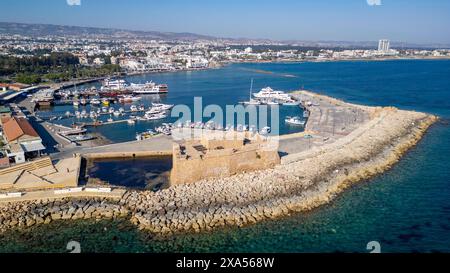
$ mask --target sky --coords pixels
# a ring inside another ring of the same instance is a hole
[[[136,30],[147,30],[177,32],[186,32],[231,38],[263,38],[279,40],[328,41],[374,41],[384,38],[400,42],[428,44],[433,43],[450,44],[450,0],[0,0],[0,21],[5,22],[38,23],[82,26],[107,27]]]

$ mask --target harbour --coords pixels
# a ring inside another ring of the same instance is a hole
[[[280,150],[286,163],[290,161],[289,154],[300,153],[311,148],[311,145],[318,147],[325,145],[327,141],[334,142],[333,138],[339,138],[345,136],[354,129],[351,124],[357,125],[361,122],[365,122],[367,118],[364,114],[353,111],[344,106],[338,108],[332,103],[329,104],[318,96],[318,98],[311,101],[312,112],[304,129],[308,132],[295,132],[280,137]],[[160,141],[168,136],[159,136],[155,139],[146,140],[147,145],[143,145],[138,141],[124,142],[102,147],[82,147],[74,148],[73,152],[90,153],[104,153],[108,151],[115,153],[119,153],[127,151],[137,152],[144,147],[151,145],[155,150],[161,150]],[[243,228],[240,232],[230,227],[225,230],[216,231],[210,235],[206,236],[204,240],[215,249],[226,249],[220,238],[236,234],[245,234],[248,232],[259,232],[268,227],[272,230],[278,230],[280,219],[275,222],[270,221]],[[204,235],[198,235],[190,235],[176,236],[171,239],[182,245],[186,238],[199,238]],[[248,77],[242,83],[247,91],[243,92],[242,100],[248,99]],[[313,216],[299,216],[304,221],[304,217],[308,217],[314,219],[314,215],[320,215],[329,208],[325,207],[312,214]],[[299,218],[293,217],[280,222],[287,223],[293,225]],[[162,247],[165,245],[162,241],[151,241]],[[266,247],[264,244],[255,244],[255,249]],[[300,111],[291,116],[302,115],[303,111]],[[314,135],[312,139],[304,137],[309,134]],[[170,141],[168,141],[166,148],[170,149]],[[314,112],[313,108],[320,109],[320,112]],[[216,240],[217,244],[211,244],[212,240]],[[234,249],[240,249],[239,246],[234,245]],[[120,124],[106,125],[109,126],[119,126]],[[340,234],[340,230],[332,227],[337,230],[337,234]],[[68,150],[67,156],[72,155]],[[273,233],[269,233],[268,240]],[[142,249],[145,244],[143,240]],[[308,230],[314,234],[314,231]],[[96,128],[101,130],[102,127]],[[302,96],[301,92],[298,96]],[[152,249],[145,248],[150,251]],[[134,144],[134,151],[132,148]]]

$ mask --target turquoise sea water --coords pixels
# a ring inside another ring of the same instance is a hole
[[[0,251],[65,251],[65,244],[71,240],[79,240],[83,250],[90,252],[337,252],[367,252],[366,246],[369,241],[380,241],[382,252],[450,252],[450,141],[450,129],[448,121],[450,117],[450,61],[385,61],[381,62],[352,62],[279,64],[241,64],[228,66],[217,70],[183,73],[181,78],[197,82],[207,83],[212,91],[227,89],[229,85],[247,88],[249,77],[254,77],[260,87],[267,85],[286,90],[293,90],[302,85],[308,89],[352,102],[370,105],[392,105],[400,108],[434,113],[442,117],[442,121],[432,127],[421,142],[414,148],[391,170],[368,181],[360,183],[342,194],[330,204],[308,213],[299,214],[274,221],[267,221],[243,228],[229,228],[209,233],[176,236],[163,240],[152,239],[137,231],[126,223],[105,221],[97,222],[82,221],[58,223],[47,226],[38,227],[26,232],[10,232],[0,236]],[[162,82],[176,75],[156,74],[150,78]],[[245,96],[237,98],[228,94],[216,99],[225,100],[244,100]],[[186,98],[196,92],[186,84]],[[273,74],[259,73],[255,70],[271,71]],[[181,81],[176,84],[183,86],[185,82]]]

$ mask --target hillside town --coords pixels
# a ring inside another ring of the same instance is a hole
[[[249,42],[245,44],[227,41],[196,40],[190,41],[124,39],[88,38],[46,36],[42,37],[32,37],[2,34],[0,38],[2,42],[0,46],[0,56],[23,58],[35,56],[45,56],[55,52],[63,52],[72,54],[77,57],[80,65],[95,67],[100,67],[106,64],[120,65],[123,70],[130,73],[136,72],[171,71],[187,69],[203,69],[218,66],[225,63],[234,62],[262,62],[285,61],[326,61],[362,59],[397,58],[450,57],[450,49],[394,49],[390,47],[388,40],[381,40],[378,48],[349,49],[345,48],[308,48],[276,42],[270,43]]]

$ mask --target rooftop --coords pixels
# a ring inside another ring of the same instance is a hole
[[[23,118],[22,118],[13,117],[8,119],[3,123],[3,127],[4,133],[8,141],[13,141],[23,136],[39,137],[38,133],[37,133],[27,119]]]

